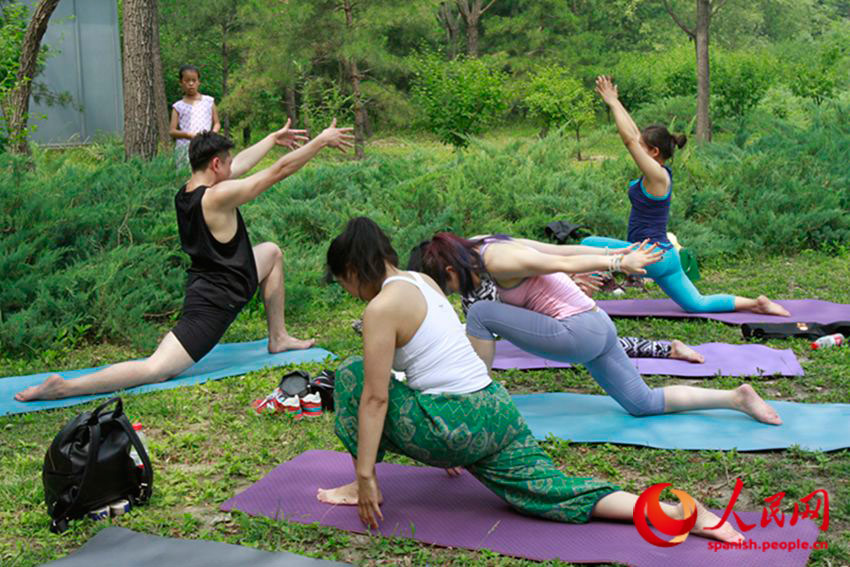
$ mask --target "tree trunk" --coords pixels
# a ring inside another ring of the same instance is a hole
[[[153,37],[153,44],[154,48],[153,61],[154,83],[154,98],[156,109],[156,116],[159,144],[167,146],[171,145],[171,139],[169,133],[170,126],[169,111],[169,106],[166,96],[164,76],[162,67],[159,34],[159,17],[158,10],[154,8]]]
[[[696,26],[692,29],[687,26],[683,20],[678,17],[671,7],[669,0],[662,0],[665,8],[676,24],[685,32],[695,45],[697,80],[697,114],[696,137],[698,141],[710,141],[712,133],[710,110],[709,34],[712,16],[722,7],[726,0],[696,0]]]
[[[8,101],[3,112],[7,113],[8,129],[11,139],[10,150],[15,153],[29,155],[27,132],[29,109],[29,101],[31,93],[31,84],[37,69],[37,61],[42,39],[47,29],[50,17],[58,4],[60,0],[40,0],[34,11],[25,33],[21,53],[20,65],[17,73],[15,86],[8,95]]]
[[[576,137],[576,142],[577,160],[580,161],[582,160],[581,152],[580,147],[580,128],[578,127],[577,126],[575,131]]]
[[[365,109],[362,100],[362,95],[360,87],[360,82],[361,78],[356,60],[352,56],[347,63],[348,74],[351,82],[354,105],[355,124],[354,128],[355,138],[355,159],[361,159],[364,157],[365,133]],[[351,0],[343,0],[343,7],[346,18],[346,24],[349,29],[354,27]]]
[[[712,136],[712,129],[710,113],[710,77],[709,54],[709,33],[712,14],[710,0],[697,0],[697,22],[695,32],[695,42],[698,90],[697,107],[696,138],[701,141],[710,141]]]
[[[454,60],[457,55],[457,44],[460,31],[460,16],[453,11],[448,1],[441,2],[437,18],[440,23],[442,24],[446,31],[447,56],[449,60]]]
[[[295,92],[294,88],[290,86],[285,86],[285,102],[288,118],[291,119],[293,127],[298,128],[298,116]]]
[[[124,86],[124,136],[126,157],[140,156],[148,160],[155,155],[157,147],[157,123],[154,90],[154,44],[153,27],[156,7],[155,0],[124,0],[123,28],[124,42],[123,56]]]
[[[228,22],[222,22],[222,41],[221,50],[222,66],[221,97],[222,101],[227,96],[228,92],[229,55],[228,45],[227,43],[229,27]],[[226,137],[230,138],[230,125],[228,115],[220,116],[222,129]]]
[[[466,22],[467,40],[467,55],[474,58],[478,57],[479,22],[481,17],[493,4],[496,0],[491,0],[486,6],[482,8],[482,4],[483,0],[456,0],[457,5]]]

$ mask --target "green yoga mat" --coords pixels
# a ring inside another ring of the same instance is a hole
[[[324,349],[314,348],[271,354],[267,352],[267,339],[250,342],[219,344],[202,359],[179,376],[164,382],[139,386],[128,389],[123,392],[130,394],[169,389],[196,384],[231,376],[236,376],[267,367],[276,367],[309,362],[321,362],[328,358],[336,358],[334,354]],[[0,416],[76,405],[100,398],[110,397],[113,393],[107,393],[54,400],[19,402],[14,399],[14,395],[25,388],[40,383],[53,372],[47,372],[38,374],[0,378]],[[66,379],[71,379],[105,367],[57,372]]]
[[[591,443],[602,442],[648,446],[662,449],[751,451],[786,448],[797,445],[806,450],[830,451],[850,447],[850,404],[810,404],[779,401],[769,401],[783,420],[783,425],[776,426],[759,423],[743,413],[730,410],[704,410],[634,418],[609,396],[564,393],[546,393],[512,396],[537,439],[544,439],[550,435],[566,440]]]

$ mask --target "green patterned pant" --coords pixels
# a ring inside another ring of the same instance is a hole
[[[572,478],[564,475],[535,441],[528,426],[505,389],[495,382],[480,391],[463,395],[442,394],[438,395],[423,394],[391,378],[387,413],[377,461],[382,460],[385,450],[401,454],[435,467],[463,466],[482,483],[520,512],[563,522],[578,523],[587,522],[596,503],[603,497],[620,489],[616,485],[587,478]],[[336,414],[335,431],[347,450],[357,458],[358,409],[363,387],[363,359],[356,358],[347,360],[336,372],[335,393]]]

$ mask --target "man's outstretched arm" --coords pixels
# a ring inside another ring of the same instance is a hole
[[[237,179],[249,171],[277,144],[295,150],[310,139],[306,136],[306,130],[296,130],[290,129],[292,119],[288,119],[286,125],[281,129],[266,136],[260,141],[242,151],[234,157],[231,166],[231,179]]]
[[[325,147],[335,147],[343,151],[352,146],[353,139],[352,128],[336,128],[335,118],[331,125],[315,138],[304,145],[283,156],[271,166],[244,179],[232,179],[216,184],[213,189],[207,193],[211,205],[220,210],[235,208],[254,199],[274,184],[296,172]]]

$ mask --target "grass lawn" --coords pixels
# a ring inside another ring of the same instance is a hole
[[[219,512],[219,504],[281,463],[309,449],[343,450],[333,433],[333,415],[327,414],[314,421],[295,423],[277,416],[255,416],[248,406],[252,400],[271,391],[284,370],[275,369],[190,387],[124,398],[127,414],[145,425],[156,473],[155,490],[151,504],[110,521],[115,525],[164,536],[217,540],[273,550],[282,550],[365,565],[539,565],[486,552],[436,548],[401,539],[388,539]],[[543,445],[567,475],[603,477],[638,493],[654,482],[670,482],[714,507],[724,507],[739,476],[746,485],[735,509],[762,509],[762,499],[782,490],[787,492],[783,510],[790,513],[794,501],[821,487],[830,493],[830,528],[820,539],[829,542],[829,549],[813,553],[810,566],[850,565],[850,451],[806,452],[795,449],[753,453],[710,451],[669,451],[614,445],[585,445],[551,440]],[[44,452],[59,428],[90,405],[0,418],[0,565],[30,566],[68,554],[110,523],[81,520],[60,537],[49,532],[40,476]],[[726,266],[703,266],[702,292],[734,291],[745,296],[764,292],[779,298],[815,298],[846,302],[846,285],[850,278],[850,256],[833,257],[817,253],[805,253],[792,258],[739,259]],[[772,347],[793,347],[807,374],[801,378],[755,378],[755,388],[767,398],[810,402],[850,402],[850,348],[812,352],[805,340],[771,341]],[[343,357],[360,353],[360,340],[349,328],[362,306],[347,298],[331,310],[308,310],[301,319],[288,321],[293,332],[320,337],[320,344]],[[91,366],[145,354],[115,345],[80,345],[64,352],[51,352],[30,360],[4,360],[0,375]],[[742,342],[739,328],[709,321],[617,320],[620,333],[659,338],[678,337],[690,343],[713,341]],[[584,369],[497,373],[496,377],[515,393],[554,391],[602,393]],[[230,341],[262,338],[265,326],[261,310],[242,313],[225,338]],[[683,380],[650,376],[651,386],[679,383],[731,388],[743,382],[739,379]],[[646,295],[630,290],[628,297],[662,297],[654,285]],[[318,372],[320,365],[306,365],[311,372]],[[409,462],[390,455],[393,462]]]

